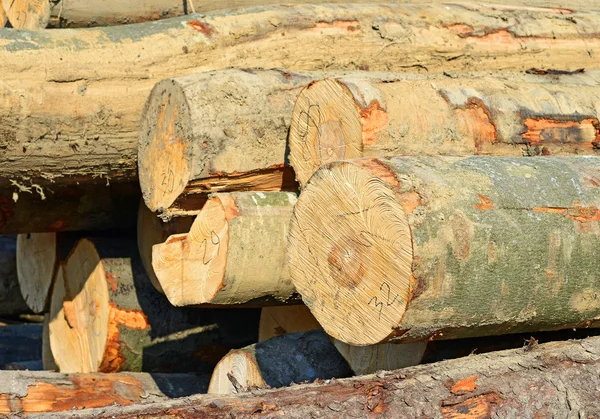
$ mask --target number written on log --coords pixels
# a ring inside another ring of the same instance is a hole
[[[209,239],[205,238],[200,245],[203,246],[203,257],[202,261],[204,265],[208,265],[214,258],[214,256],[207,259],[208,248],[209,244]],[[217,247],[216,254],[218,254],[220,247],[220,239],[218,235],[217,235],[215,231],[211,231],[210,234],[210,242],[212,245]]]
[[[382,313],[384,307],[388,307],[395,303],[400,295],[396,294],[392,299],[391,297],[391,288],[387,282],[383,282],[380,287],[378,296],[374,296],[369,300],[368,305],[373,305],[378,312],[379,313],[378,318],[380,320]]]

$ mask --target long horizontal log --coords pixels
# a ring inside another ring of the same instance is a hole
[[[165,401],[175,398],[206,392],[209,378],[207,375],[193,374],[149,374],[145,373],[85,374],[69,374],[40,371],[33,372],[9,371],[0,371],[0,414],[15,414],[26,415],[36,413],[47,414],[56,412],[108,406],[125,406],[139,403]]]
[[[404,72],[425,71],[435,73],[481,69],[522,71],[530,68],[597,69],[600,65],[594,54],[600,48],[600,20],[597,12],[513,7],[495,7],[476,3],[468,5],[444,4],[403,5],[304,5],[295,7],[271,6],[205,16],[195,15],[142,24],[93,29],[29,32],[0,29],[0,59],[2,63],[0,100],[0,141],[3,151],[0,161],[0,188],[10,187],[12,180],[27,187],[34,183],[43,187],[53,182],[88,182],[135,178],[138,133],[143,105],[153,86],[162,79],[232,66],[249,67],[280,67],[295,70],[359,70]]]
[[[371,344],[389,340],[402,341],[445,339],[600,325],[600,259],[596,256],[600,237],[600,157],[549,157],[534,159],[477,156],[465,157],[408,156],[386,159],[359,159],[324,166],[313,175],[296,204],[290,229],[288,251],[291,277],[304,302],[329,335],[352,345]]]
[[[16,237],[12,236],[0,236],[0,316],[15,315],[27,313],[31,312],[24,299],[21,294],[18,278],[16,256]]]
[[[71,231],[121,230],[134,230],[136,223],[136,211],[141,197],[138,182],[112,183],[108,185],[104,182],[100,184],[76,185],[53,185],[39,189],[20,185],[9,188],[0,187],[0,233],[7,234]]]
[[[294,168],[298,180],[303,186],[320,166],[330,162],[353,158],[411,154],[536,156],[541,155],[600,155],[600,128],[598,103],[600,99],[600,73],[596,72],[557,76],[537,75],[502,74],[418,80],[394,79],[394,75],[374,76],[363,72],[336,79],[319,80],[305,88],[299,96],[293,112],[289,143],[291,164]]]
[[[92,409],[88,411],[61,414],[58,418],[98,418],[109,417],[117,419],[145,418],[169,415],[185,418],[199,417],[214,418],[227,416],[242,417],[281,417],[302,419],[308,417],[367,417],[386,414],[393,417],[500,417],[509,419],[543,417],[593,416],[600,408],[598,389],[600,385],[600,337],[582,340],[550,343],[529,348],[496,352],[372,375],[266,391],[256,391],[243,395],[227,396],[201,395],[168,402],[118,408]]]
[[[285,252],[292,210],[297,198],[296,194],[281,192],[240,192],[215,194],[209,199],[195,219],[188,232],[170,236],[165,242],[153,246],[152,263],[153,269],[169,301],[176,306],[208,304],[236,305],[264,299],[282,304],[296,295],[290,278]]]
[[[80,240],[59,270],[51,300],[49,329],[50,345],[53,357],[61,372],[112,372],[125,371],[172,372],[189,371],[208,372],[228,350],[249,344],[256,339],[255,328],[259,319],[253,310],[246,310],[242,316],[238,310],[198,310],[173,307],[151,284],[140,261],[135,241],[127,237],[109,239],[91,238]]]

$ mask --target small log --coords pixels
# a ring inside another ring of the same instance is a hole
[[[470,4],[373,5],[312,5],[256,7],[242,11],[216,13],[209,16],[195,15],[129,26],[37,32],[0,30],[0,60],[3,69],[0,103],[7,104],[0,109],[0,189],[19,190],[11,181],[26,187],[37,185],[44,188],[55,183],[90,183],[122,180],[135,181],[137,174],[137,146],[144,103],[155,84],[168,77],[181,76],[230,67],[278,67],[293,70],[356,70],[364,68],[374,71],[438,73],[484,69],[488,71],[523,71],[533,68],[568,70],[600,68],[600,62],[594,54],[600,49],[600,13],[593,11],[562,10],[512,6],[503,7],[474,3]],[[263,103],[251,107],[263,109]],[[255,139],[258,143],[261,135],[258,131]]]
[[[208,372],[229,349],[246,345],[256,339],[255,329],[258,319],[252,311],[245,312],[242,317],[237,310],[195,310],[175,308],[152,286],[140,261],[135,241],[129,238],[107,239],[81,239],[59,271],[52,295],[49,330],[52,355],[61,372],[188,371]]]
[[[352,345],[363,345],[384,342],[458,338],[600,325],[600,260],[597,256],[600,233],[600,158],[591,156],[533,159],[476,156],[459,158],[445,157],[408,156],[389,159],[362,159],[325,166],[314,174],[296,204],[290,230],[288,250],[291,277],[303,300],[329,335]]]
[[[37,360],[41,359],[42,351],[42,324],[22,323],[20,324],[15,324],[0,326],[0,367],[4,368],[5,365],[11,363]]]
[[[580,73],[550,77],[546,75],[490,75],[449,78],[429,78],[425,80],[395,79],[393,75],[373,76],[363,72],[340,78],[318,81],[305,88],[299,96],[293,111],[289,143],[291,164],[301,185],[305,184],[313,173],[322,165],[330,162],[352,158],[415,154],[536,156],[541,155],[600,155],[600,125],[597,104],[600,100],[600,72]]]
[[[154,246],[152,260],[154,271],[169,301],[176,306],[207,304],[233,305],[263,300],[267,302],[276,301],[280,304],[294,297],[295,291],[290,279],[285,253],[289,223],[297,197],[294,193],[278,192],[237,192],[216,194],[210,198],[194,221],[188,233],[172,235],[163,243]]]
[[[214,418],[231,417],[279,417],[303,419],[309,417],[367,417],[380,416],[401,417],[436,417],[452,418],[469,417],[486,418],[490,417],[513,418],[591,416],[600,410],[600,400],[597,390],[600,386],[600,337],[581,340],[549,343],[535,347],[490,353],[390,372],[273,390],[257,391],[241,395],[199,395],[179,400],[124,407],[113,407],[59,415],[58,419],[76,417],[82,419],[102,417],[117,419],[147,418],[165,416]]]
[[[37,30],[46,28],[50,17],[50,4],[49,0],[1,0],[0,9],[4,9],[7,18],[13,28],[18,29],[22,29]]]
[[[140,198],[140,191],[137,182],[129,183],[110,183],[78,185],[53,185],[38,189],[23,186],[6,189],[0,187],[0,234],[75,231],[118,230],[134,230],[136,223],[136,211]]]
[[[22,297],[17,274],[16,251],[16,237],[12,236],[0,236],[0,316],[6,316],[30,313],[31,311]],[[1,211],[0,213],[0,221],[1,219]]]
[[[353,372],[358,375],[370,374],[380,370],[393,370],[419,364],[423,358],[427,345],[424,341],[410,344],[381,344],[365,346],[352,346],[335,339],[331,339],[333,344],[348,363]],[[289,333],[303,332],[315,329],[322,329],[306,305],[294,305],[296,306],[266,307],[262,309],[259,327],[259,342]]]
[[[57,412],[108,406],[123,406],[141,403],[165,401],[175,398],[206,392],[208,381],[207,375],[187,374],[149,374],[145,373],[87,374],[68,374],[43,371],[30,372],[12,371],[0,371],[0,379],[3,384],[0,388],[0,414],[12,414],[26,415],[37,413],[47,415],[52,412]]]
[[[163,221],[146,207],[143,201],[141,201],[138,209],[137,228],[137,239],[138,247],[142,263],[149,278],[152,284],[158,292],[164,294],[163,290],[152,266],[152,247],[156,244],[163,243],[169,236],[189,231],[194,219],[193,217],[179,217],[167,222]]]
[[[298,189],[294,179],[283,167],[286,149],[285,143],[294,102],[301,89],[313,79],[309,76],[282,72],[277,70],[259,71],[230,70],[221,72],[195,75],[165,80],[157,84],[151,92],[143,112],[138,155],[140,183],[144,199],[149,209],[172,215],[169,211],[177,199],[177,208],[185,205],[183,195],[232,190],[273,190]],[[249,150],[240,154],[240,149]],[[218,112],[212,111],[216,105]],[[239,97],[245,100],[232,100]]]
[[[28,307],[35,313],[43,313],[48,309],[50,291],[56,274],[56,269],[59,260],[58,255],[56,233],[31,233],[27,234],[20,234],[17,238],[17,248],[16,255],[18,280],[21,293]]]
[[[296,383],[321,379],[347,377],[352,375],[352,370],[324,332],[319,329],[307,332],[288,334],[254,344],[244,348],[232,351],[217,364],[210,381],[208,392],[212,394],[232,394],[245,392],[253,388],[281,387]]]

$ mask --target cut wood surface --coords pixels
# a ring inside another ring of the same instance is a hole
[[[58,264],[58,259],[57,240],[56,233],[30,233],[28,234],[20,234],[17,238],[17,250],[16,254],[18,282],[21,293],[28,307],[35,313],[44,313],[48,307],[50,292],[56,272],[56,268]]]
[[[7,234],[42,232],[111,230],[131,230],[135,229],[137,207],[140,199],[140,191],[138,182],[120,183],[112,183],[108,185],[104,182],[100,184],[78,185],[53,185],[42,188],[15,186],[14,190],[0,187],[0,233]]]
[[[0,28],[4,27],[7,21],[7,17],[1,2],[0,3]]]
[[[238,192],[213,194],[194,221],[188,233],[172,235],[164,243],[153,246],[152,264],[156,275],[169,301],[176,306],[207,304],[223,304],[232,305],[246,303],[261,299],[274,300],[282,303],[294,296],[295,290],[291,282],[286,260],[287,237],[293,206],[297,199],[296,194],[284,192]]]
[[[153,86],[162,79],[229,67],[280,67],[295,70],[357,70],[437,73],[480,69],[522,71],[533,67],[566,70],[599,69],[600,63],[595,56],[600,46],[600,15],[596,12],[562,10],[512,6],[500,7],[475,3],[466,5],[448,4],[398,5],[313,5],[257,7],[243,11],[216,13],[209,16],[193,15],[147,23],[94,29],[68,29],[57,31],[12,31],[0,28],[0,60],[2,67],[0,97],[0,141],[3,151],[0,161],[0,188],[16,188],[11,181],[23,186],[39,185],[42,189],[53,182],[101,182],[135,178],[138,135],[144,103]]]
[[[209,378],[207,375],[193,374],[163,374],[129,373],[101,374],[97,373],[77,374],[68,374],[43,371],[30,372],[12,371],[0,371],[0,414],[16,413],[22,415],[57,412],[115,405],[122,406],[138,403],[164,401],[174,398],[206,392]]]
[[[22,296],[18,281],[16,257],[17,246],[16,242],[17,240],[16,236],[0,236],[0,315],[4,316],[9,315],[17,315],[31,312]]]
[[[292,176],[287,176],[283,168],[286,154],[286,141],[295,99],[302,89],[318,75],[295,74],[274,70],[233,70],[195,75],[160,81],[151,92],[143,112],[138,153],[140,183],[145,202],[151,210],[169,213],[169,209],[177,201],[176,208],[181,207],[186,195],[217,191],[224,189],[234,190],[239,189],[267,191],[298,188]],[[218,187],[215,183],[216,179],[231,185]],[[241,180],[239,174],[248,174]]]
[[[4,9],[7,18],[13,28],[35,30],[46,28],[50,17],[50,2],[47,0],[1,0],[0,8]]]
[[[329,337],[320,329],[306,332],[288,334],[254,344],[244,348],[232,351],[228,354],[217,364],[211,378],[208,392],[212,394],[229,394],[242,393],[254,388],[281,387],[317,379],[326,379],[352,376],[352,371],[346,361],[339,353],[331,342]]]
[[[503,351],[414,367],[403,370],[279,389],[258,391],[242,395],[219,396],[215,395],[200,395],[173,401],[117,408],[94,409],[84,412],[66,412],[57,418],[106,418],[121,419],[158,417],[203,418],[240,417],[279,417],[303,419],[309,417],[371,417],[375,416],[404,417],[442,417],[449,418],[476,417],[480,418],[497,417],[512,419],[543,417],[593,417],[600,409],[600,337],[582,340],[550,343],[531,348]]]
[[[151,284],[140,261],[135,241],[128,238],[109,239],[84,239],[80,240],[59,272],[52,295],[49,332],[52,354],[61,372],[165,371],[169,372],[188,371],[208,372],[229,349],[244,346],[256,339],[255,328],[258,320],[253,311],[247,311],[242,315],[237,310],[192,310],[173,307]]]
[[[163,243],[167,238],[173,234],[188,232],[194,220],[194,217],[182,217],[176,218],[167,222],[162,221],[158,216],[147,208],[143,201],[141,201],[138,209],[137,228],[137,240],[140,257],[146,272],[152,284],[158,292],[165,294],[163,290],[152,266],[152,247],[156,244]]]
[[[373,157],[410,154],[483,155],[501,155],[516,156],[600,154],[600,128],[598,103],[600,103],[600,72],[593,72],[559,76],[506,74],[448,77],[420,80],[394,79],[393,74],[381,79],[362,71],[343,78],[315,81],[301,92],[294,108],[289,140],[290,160],[299,181],[303,186],[318,167],[329,162],[360,157]]]
[[[37,360],[41,359],[42,351],[42,324],[22,323],[20,324],[13,324],[0,326],[0,368],[2,368],[7,364],[18,362]]]
[[[476,156],[462,157],[408,156],[388,159],[362,159],[325,166],[314,174],[296,204],[290,230],[288,252],[292,280],[303,300],[329,335],[352,345],[372,344],[388,340],[403,341],[465,337],[600,325],[599,285],[600,263],[596,250],[600,242],[600,158],[592,156],[574,157],[548,157],[533,159]]]
[[[380,344],[364,346],[352,346],[335,339],[331,339],[333,344],[348,363],[354,373],[360,375],[372,373],[381,370],[390,370],[412,366],[419,364],[423,358],[427,346],[427,342],[421,342],[406,344]],[[289,333],[303,332],[315,329],[322,329],[306,305],[293,305],[295,306],[266,307],[262,309],[259,327],[259,342]]]

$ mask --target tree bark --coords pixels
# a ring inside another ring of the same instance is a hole
[[[47,0],[1,0],[0,9],[4,9],[7,19],[13,28],[18,29],[23,29],[36,30],[43,29],[47,26],[50,16],[50,2]]]
[[[5,365],[15,362],[37,360],[41,359],[42,351],[42,325],[38,324],[33,324],[23,323],[21,324],[13,324],[0,326],[0,367],[4,368]]]
[[[600,100],[600,72],[592,72],[556,76],[511,74],[507,75],[431,78],[425,80],[395,79],[393,75],[373,76],[366,73],[357,73],[343,78],[318,81],[305,88],[299,96],[294,108],[290,130],[290,162],[301,185],[305,184],[318,167],[329,162],[360,157],[373,157],[411,154],[536,156],[541,155],[600,155],[600,127],[597,104]]]
[[[135,241],[128,238],[100,239],[80,240],[59,272],[52,295],[49,332],[52,354],[61,372],[188,371],[208,372],[228,350],[248,344],[256,339],[254,329],[258,319],[252,311],[245,312],[243,316],[236,310],[188,310],[174,307],[153,288],[139,259]]]
[[[348,363],[353,372],[358,375],[370,374],[382,370],[392,370],[419,364],[423,358],[427,345],[424,341],[410,344],[380,344],[365,346],[352,346],[335,339],[331,339],[332,343]],[[266,307],[262,309],[259,327],[259,342],[290,333],[304,332],[315,329],[322,329],[306,305],[294,305],[296,306]]]
[[[229,67],[280,67],[295,70],[357,70],[412,72],[418,71],[436,73],[479,69],[520,71],[532,68],[597,69],[600,65],[594,54],[600,47],[600,20],[597,12],[476,5],[429,4],[417,5],[305,5],[292,8],[283,6],[258,7],[244,11],[218,13],[205,18],[198,15],[135,25],[99,29],[23,32],[0,30],[0,60],[3,64],[0,102],[6,104],[0,111],[0,147],[4,148],[0,166],[0,187],[11,187],[11,180],[23,186],[38,185],[43,188],[52,182],[98,182],[135,179],[138,134],[144,102],[154,85],[162,79]]]
[[[32,312],[31,311],[22,297],[17,274],[16,253],[16,237],[12,236],[0,236],[0,316],[23,314]]]
[[[259,301],[284,303],[295,295],[295,290],[291,282],[285,254],[289,224],[293,207],[297,199],[295,193],[277,192],[238,192],[212,195],[194,221],[188,233],[172,235],[164,243],[153,246],[153,269],[169,301],[176,306],[211,304],[233,305]]]
[[[50,186],[38,189],[26,187],[22,190],[15,186],[15,191],[0,186],[0,233],[7,234],[70,231],[121,230],[134,230],[136,221],[136,211],[140,198],[139,185],[135,182],[122,183],[79,185]]]
[[[232,394],[245,392],[252,388],[263,388],[288,386],[293,383],[300,383],[317,379],[324,379],[346,377],[352,375],[352,370],[324,332],[319,329],[307,332],[288,334],[265,341],[237,350],[232,351],[223,358],[216,366],[210,381],[208,392],[212,394]]]
[[[404,341],[443,339],[579,327],[593,327],[600,324],[599,284],[600,262],[596,252],[600,237],[600,158],[591,156],[532,159],[481,156],[463,157],[408,156],[389,159],[364,159],[328,165],[315,173],[296,204],[290,230],[288,250],[291,277],[303,300],[329,335],[352,345],[371,344],[389,340]]]
[[[0,414],[9,414],[14,413],[22,415],[37,413],[47,414],[51,412],[56,412],[117,405],[124,406],[139,403],[165,401],[173,398],[206,392],[208,381],[207,375],[187,374],[163,374],[129,373],[105,374],[92,373],[84,374],[68,374],[43,371],[32,372],[10,371],[0,371]]]
[[[595,337],[579,341],[549,343],[535,347],[491,353],[409,368],[404,370],[273,390],[257,391],[248,394],[231,396],[200,395],[180,400],[118,408],[93,409],[83,412],[62,414],[59,418],[77,417],[81,418],[112,417],[116,419],[143,418],[169,414],[180,418],[205,417],[275,417],[298,418],[331,416],[342,417],[368,417],[372,416],[457,418],[462,416],[475,417],[500,417],[509,419],[543,417],[591,417],[600,410],[598,389],[600,385],[600,338]]]

